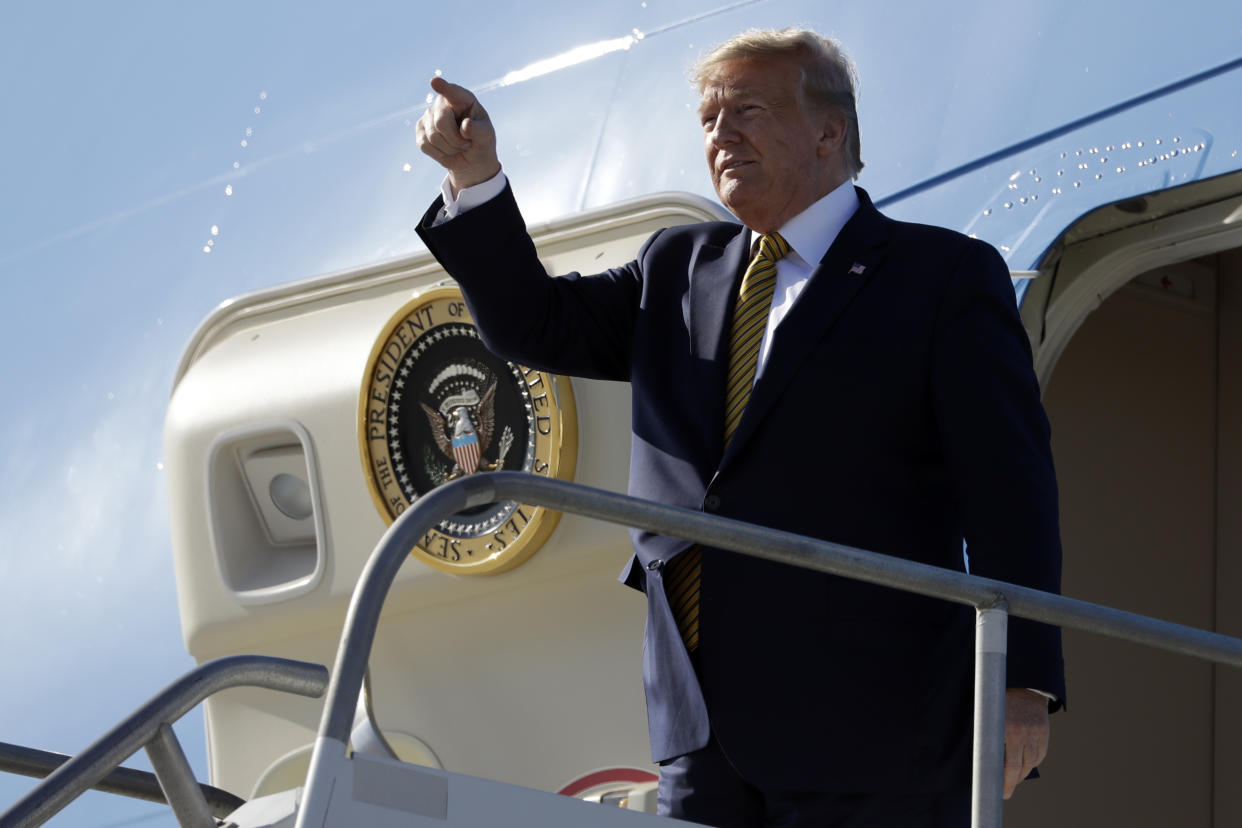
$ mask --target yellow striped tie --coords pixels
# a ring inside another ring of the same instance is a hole
[[[736,304],[731,332],[729,368],[726,381],[724,443],[727,448],[739,424],[752,390],[760,350],[767,324],[776,282],[776,262],[790,251],[789,245],[777,232],[760,237],[758,251],[744,274]],[[671,560],[666,585],[666,596],[687,649],[694,652],[699,642],[699,605],[702,565],[702,549],[696,544]]]
[[[790,251],[789,245],[777,232],[760,237],[759,249],[743,277],[734,315],[730,343],[729,371],[726,382],[724,442],[726,449],[740,421],[752,389],[760,350],[767,324],[776,280],[776,262]]]

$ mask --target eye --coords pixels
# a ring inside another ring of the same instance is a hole
[[[701,123],[704,129],[710,129],[714,123],[716,117],[714,113],[712,114],[704,114],[701,118]]]

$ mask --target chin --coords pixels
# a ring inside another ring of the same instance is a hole
[[[747,208],[751,201],[733,190],[723,192],[717,189],[718,197],[723,205],[731,212],[740,218],[747,212]]]

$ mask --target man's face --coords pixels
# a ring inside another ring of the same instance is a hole
[[[806,105],[801,66],[795,59],[748,59],[725,61],[705,79],[699,111],[704,133],[706,158],[716,192],[724,205],[751,229],[764,234],[774,231],[845,180],[841,157],[845,124],[840,113]]]

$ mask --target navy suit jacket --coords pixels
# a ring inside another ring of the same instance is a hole
[[[965,539],[972,572],[1055,592],[1060,586],[1060,544],[1049,432],[1007,269],[994,248],[948,230],[893,221],[881,215],[860,188],[860,207],[836,239],[791,311],[776,330],[769,357],[729,448],[723,449],[723,400],[732,309],[749,253],[748,232],[737,223],[711,222],[657,231],[630,264],[591,276],[547,277],[509,189],[497,198],[435,228],[438,200],[419,224],[426,245],[461,286],[487,346],[507,359],[545,370],[632,383],[631,494],[961,571]],[[678,539],[632,531],[635,553],[622,578],[649,597],[644,666],[653,761],[662,761],[703,747],[711,730],[740,774],[761,786],[846,792],[935,791],[969,784],[974,614],[966,607],[709,548],[704,555],[697,673],[681,643],[664,594],[664,565],[689,545]],[[1009,686],[1041,688],[1065,698],[1059,630],[1014,618],[1010,623]]]

